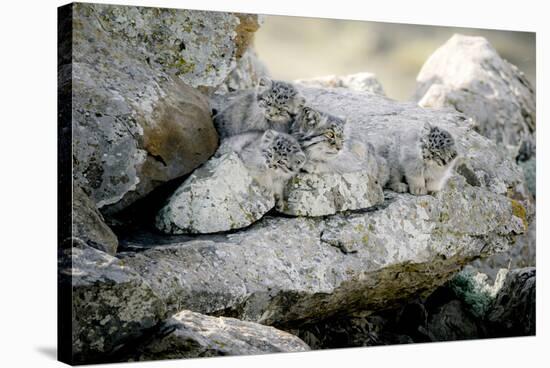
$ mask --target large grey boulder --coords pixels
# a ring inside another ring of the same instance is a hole
[[[118,245],[118,239],[111,229],[105,223],[103,217],[96,207],[92,200],[88,197],[80,187],[76,186],[73,188],[72,209],[72,238],[78,238],[90,246],[112,255],[116,253]]]
[[[160,184],[191,172],[214,153],[218,142],[207,97],[198,90],[210,93],[221,85],[248,47],[252,33],[257,27],[257,20],[255,16],[185,10],[116,6],[96,4],[73,4],[72,9],[72,21],[65,26],[72,26],[72,59],[63,60],[60,87],[72,89],[72,118],[74,182],[83,187],[102,212],[116,212],[143,197]]]
[[[349,210],[365,209],[382,203],[384,199],[382,188],[368,170],[341,174],[335,173],[309,174],[299,174],[291,179],[287,184],[284,194],[284,200],[278,203],[277,210],[282,213],[295,216],[321,216],[334,214],[338,212]]]
[[[295,82],[304,86],[326,88],[347,88],[355,91],[375,93],[381,95],[385,95],[385,93],[382,86],[378,80],[375,74],[364,72],[342,76],[330,75],[307,79],[300,79],[295,81]]]
[[[335,314],[364,309],[371,310],[387,309],[417,294],[434,289],[474,258],[508,248],[512,237],[523,230],[523,222],[513,214],[511,201],[503,196],[470,186],[461,177],[454,177],[445,191],[436,196],[415,197],[410,195],[399,195],[388,201],[383,208],[374,211],[321,218],[266,218],[246,230],[220,237],[175,242],[136,253],[120,253],[124,263],[141,274],[173,312],[182,307],[203,313],[228,313],[239,318],[267,324],[290,324],[302,320],[315,320]]]
[[[213,356],[261,354],[279,352],[297,352],[310,350],[308,346],[297,337],[271,327],[232,318],[208,316],[185,310],[174,315],[162,324],[158,332],[143,346],[138,348],[138,360],[174,359],[204,357]]]
[[[417,88],[414,96],[420,106],[437,108],[451,106],[475,120],[478,131],[485,136],[508,147],[513,151],[517,150],[524,139],[530,139],[536,128],[536,106],[535,93],[531,84],[520,70],[499,56],[497,52],[485,38],[456,34],[431,55],[422,68],[417,78]]]
[[[262,187],[253,179],[236,153],[229,153],[212,159],[196,171],[179,187],[156,217],[156,227],[163,232],[172,234],[193,233],[211,233],[232,230],[248,226],[259,219],[275,205],[273,194]]]
[[[514,237],[525,230],[526,210],[521,202],[508,196],[519,198],[524,183],[521,171],[496,144],[476,133],[463,115],[451,110],[427,110],[410,103],[398,103],[380,96],[343,89],[329,89],[302,88],[303,92],[312,103],[344,116],[356,136],[375,139],[392,129],[421,127],[427,121],[447,129],[453,133],[468,165],[467,177],[455,173],[444,190],[433,196],[416,196],[387,192],[388,197],[383,204],[371,209],[318,218],[303,217],[287,218],[266,216],[245,230],[221,235],[176,239],[157,247],[154,239],[145,240],[148,250],[119,254],[125,263],[143,276],[167,305],[168,310],[174,313],[184,308],[202,313],[229,314],[238,318],[278,326],[290,325],[324,318],[330,315],[358,310],[376,311],[394,306],[416,295],[430,292],[475,258],[508,249]]]
[[[118,259],[96,249],[92,248],[77,240],[72,248],[63,250],[59,257],[59,281],[60,293],[65,296],[70,304],[70,325],[72,341],[67,342],[72,348],[73,363],[87,363],[108,361],[110,356],[115,354],[127,344],[155,326],[166,317],[165,303],[155,293],[144,279]]]

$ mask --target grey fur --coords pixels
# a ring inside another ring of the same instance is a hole
[[[232,99],[230,104],[223,110],[217,113],[214,117],[214,123],[221,138],[229,137],[249,131],[257,130],[262,131],[271,129],[283,132],[287,132],[290,123],[305,103],[305,99],[292,84],[282,81],[272,80],[266,77],[261,77],[255,89],[246,91]]]
[[[277,201],[281,201],[283,193],[284,186],[288,180],[297,174],[306,162],[306,156],[302,150],[297,140],[288,134],[269,129],[264,132],[260,131],[252,131],[228,138],[223,141],[218,150],[217,155],[220,155],[232,151],[237,153],[249,171],[252,177],[265,188],[273,193]]]
[[[375,148],[372,144],[358,140],[348,132],[349,127],[344,119],[305,105],[291,125],[290,133],[298,139],[307,157],[307,161],[302,170],[311,173],[335,172],[340,174],[362,170],[368,170],[375,175],[378,182],[386,182],[389,173],[385,158],[377,155]]]
[[[397,131],[388,138],[392,141],[379,142],[376,153],[385,159],[389,169],[389,174],[386,181],[382,184],[397,192],[409,192],[415,195],[422,195],[440,191],[444,186],[458,157],[455,141],[449,131],[427,124],[421,132],[412,130]]]
[[[290,128],[290,132],[299,142],[307,157],[307,162],[303,170],[310,173],[332,172],[339,171],[335,165],[337,162],[336,158],[341,152],[344,147],[345,135],[345,120],[341,118],[308,106],[304,106],[291,124]]]

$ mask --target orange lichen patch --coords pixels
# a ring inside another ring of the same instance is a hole
[[[255,31],[259,29],[258,16],[251,14],[236,13],[235,15],[240,19],[240,23],[235,30],[237,34],[235,41],[236,46],[237,46],[235,55],[237,59],[240,59],[248,47],[252,42]]]
[[[513,199],[510,199],[511,203],[512,211],[513,215],[521,219],[524,225],[525,230],[527,230],[528,226],[527,215],[526,208],[517,201]]]

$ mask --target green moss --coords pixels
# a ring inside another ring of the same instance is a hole
[[[170,65],[170,66],[179,70],[176,73],[176,75],[179,75],[188,73],[194,71],[195,67],[195,64],[191,62],[186,61],[184,58],[180,58]]]
[[[364,245],[367,245],[369,240],[369,238],[368,234],[366,234],[362,237],[362,241]]]
[[[449,287],[455,292],[456,296],[466,304],[474,315],[481,317],[485,314],[488,309],[492,299],[488,292],[480,289],[472,277],[474,277],[471,273],[463,271],[457,274],[454,278],[449,281]]]
[[[528,226],[527,215],[525,207],[518,202],[517,200],[511,199],[511,203],[512,211],[513,215],[521,219],[524,225],[525,230],[527,230]]]

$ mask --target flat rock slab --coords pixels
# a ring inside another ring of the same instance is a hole
[[[435,196],[397,195],[377,210],[351,214],[339,214],[325,218],[266,218],[246,230],[214,238],[204,236],[199,239],[166,244],[137,253],[120,253],[126,265],[139,272],[174,313],[183,308],[207,314],[218,313],[275,326],[315,320],[335,314],[365,309],[374,311],[389,308],[416,294],[433,290],[474,258],[508,249],[514,236],[524,230],[523,220],[515,215],[513,200],[478,187],[469,186],[463,178],[456,176],[451,179],[447,189]]]
[[[229,153],[212,159],[192,174],[176,191],[171,197],[167,205],[163,207],[157,216],[156,225],[159,230],[171,234],[196,233],[212,233],[242,228],[250,225],[259,219],[275,205],[273,196],[252,179],[248,171],[238,156],[234,153]]]
[[[138,360],[169,359],[194,358],[199,357],[235,355],[249,355],[279,352],[298,352],[310,350],[307,344],[295,336],[271,327],[251,322],[243,321],[233,318],[207,316],[187,310],[179,312],[163,323],[158,333],[151,342],[137,349],[140,353]]]
[[[300,174],[291,179],[287,184],[284,194],[284,200],[277,206],[277,210],[282,213],[295,216],[321,216],[334,214],[341,211],[363,209],[382,203],[384,199],[382,188],[366,170],[341,174],[334,173],[312,174]]]

